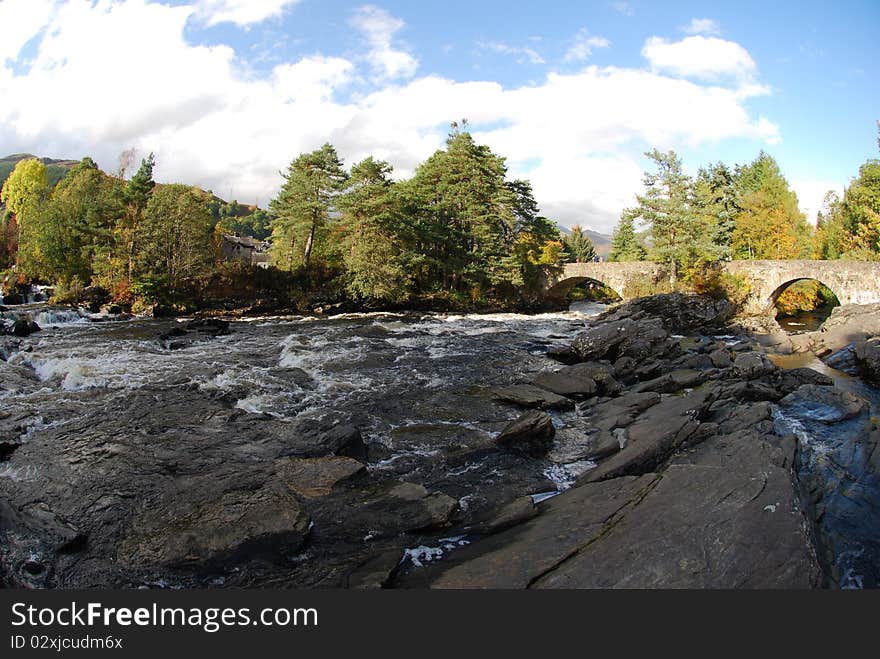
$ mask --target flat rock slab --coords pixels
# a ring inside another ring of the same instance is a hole
[[[601,535],[608,520],[631,503],[652,484],[657,476],[652,475],[639,478],[622,478],[613,482],[596,484],[572,489],[539,505],[540,514],[529,521],[455,552],[453,559],[457,564],[444,571],[429,585],[433,588],[527,588],[537,578],[550,571]]]
[[[662,474],[649,473],[638,477],[627,476],[579,486],[539,505],[540,516],[457,552],[429,578],[433,588],[809,588],[818,586],[821,572],[811,542],[808,522],[800,509],[790,472],[795,445],[749,430],[716,437],[676,457]]]
[[[283,459],[276,462],[276,472],[283,483],[295,493],[306,498],[315,498],[329,495],[335,486],[364,474],[366,470],[363,464],[352,458],[335,456],[331,457],[305,459],[289,458]]]
[[[559,372],[546,372],[538,375],[532,383],[537,386],[559,395],[571,398],[580,399],[586,398],[595,394],[597,390],[597,383],[592,378]]]
[[[522,384],[496,388],[492,390],[493,395],[499,400],[528,408],[537,408],[553,410],[569,410],[574,408],[574,403],[569,399],[534,385]]]
[[[256,491],[238,491],[226,492],[216,500],[178,510],[171,517],[161,510],[147,509],[134,525],[133,533],[121,543],[120,559],[134,566],[149,565],[164,565],[173,566],[197,563],[207,566],[264,556],[270,559],[282,560],[302,547],[308,533],[311,520],[294,496],[274,482]]]
[[[532,584],[537,588],[810,588],[819,585],[820,569],[811,542],[808,523],[799,505],[787,464],[791,458],[772,435],[766,440],[756,432],[747,431],[731,436],[717,437],[675,460],[645,497],[621,515],[618,522],[599,539]]]

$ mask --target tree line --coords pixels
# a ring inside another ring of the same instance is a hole
[[[624,210],[613,235],[609,259],[617,261],[654,260],[666,264],[673,284],[680,278],[688,280],[702,276],[708,263],[729,259],[827,259],[880,260],[880,159],[867,160],[841,198],[829,191],[814,228],[798,209],[798,201],[774,158],[762,151],[752,163],[731,168],[722,162],[700,168],[694,178],[683,173],[681,160],[673,151],[661,152],[656,149],[645,154],[652,161],[652,169],[643,175],[644,192],[636,197],[636,205]]]
[[[3,186],[0,199],[6,206],[0,238],[0,268],[13,266],[18,280],[50,282],[73,295],[87,285],[102,287],[121,303],[206,294],[205,288],[225,266],[218,245],[222,232],[238,232],[271,241],[272,266],[302,287],[320,289],[357,301],[398,304],[420,298],[457,304],[520,302],[539,288],[542,268],[595,257],[593,245],[579,227],[564,237],[556,223],[540,215],[529,181],[509,179],[504,158],[475,142],[463,124],[453,124],[445,146],[418,167],[412,179],[394,181],[391,164],[369,157],[347,169],[331,144],[294,158],[285,172],[283,186],[266,211],[221,200],[194,187],[177,184],[159,185],[153,180],[154,156],[148,156],[129,180],[122,166],[116,175],[105,174],[89,157],[82,160],[54,187],[48,182],[45,165],[36,159],[20,160]]]

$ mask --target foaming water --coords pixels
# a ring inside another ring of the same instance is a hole
[[[367,442],[387,447],[388,454],[377,459],[373,467],[400,472],[431,460],[445,450],[484,446],[519,411],[493,402],[488,389],[558,365],[545,356],[548,348],[565,343],[603,308],[594,305],[587,310],[541,314],[354,313],[328,317],[298,316],[268,317],[232,321],[230,335],[213,338],[190,333],[178,349],[171,350],[158,338],[183,322],[171,320],[135,319],[122,323],[93,323],[83,310],[42,310],[45,329],[23,340],[21,348],[0,365],[0,371],[16,375],[15,386],[0,388],[0,404],[39,417],[50,427],[76,420],[100,419],[109,403],[124,407],[125,397],[140,390],[161,392],[162,401],[202,399],[205,406],[268,416],[281,421],[345,417],[359,426]],[[573,481],[574,465],[545,473],[561,490]],[[545,460],[535,464],[538,475],[549,466]],[[557,423],[564,428],[566,415],[558,415]]]

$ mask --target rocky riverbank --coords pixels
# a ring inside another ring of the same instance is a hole
[[[827,479],[807,479],[802,438],[779,422],[779,414],[817,400],[829,428],[857,422],[864,437],[857,458],[877,473],[876,431],[865,403],[812,369],[780,370],[753,334],[732,324],[732,310],[725,302],[670,294],[631,302],[591,320],[560,320],[541,338],[524,340],[495,320],[448,331],[449,319],[364,318],[310,331],[313,322],[265,321],[258,326],[216,320],[102,328],[109,350],[132,350],[113,337],[135,334],[137,348],[118,374],[86,372],[77,364],[46,359],[32,337],[16,338],[0,362],[4,391],[47,391],[58,415],[5,408],[0,415],[0,581],[11,587],[506,587],[814,587],[841,583],[835,538],[846,530],[821,524],[822,516],[835,515]],[[327,400],[345,400],[347,407],[327,408]],[[133,372],[155,361],[154,374]],[[348,391],[345,398],[328,398],[329,391]]]

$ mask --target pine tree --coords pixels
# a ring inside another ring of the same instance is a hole
[[[301,265],[308,269],[316,242],[322,240],[325,228],[334,209],[334,200],[343,191],[348,178],[342,167],[342,162],[333,146],[326,142],[320,149],[299,156],[289,165],[285,181],[277,197],[270,202],[270,210],[275,217],[272,223],[272,239],[274,247],[276,265],[290,270],[294,269],[294,259],[297,252],[301,253]]]
[[[153,171],[155,164],[155,155],[151,152],[147,158],[142,159],[139,169],[122,190],[122,201],[124,208],[117,230],[127,270],[127,280],[130,286],[132,281],[135,265],[135,256],[138,250],[137,239],[145,210],[156,184],[153,178]]]
[[[646,257],[646,251],[635,231],[635,218],[638,212],[634,209],[626,209],[622,214],[618,224],[612,236],[609,260],[618,262],[633,261],[643,261]]]
[[[584,231],[580,225],[576,225],[571,228],[570,234],[563,238],[564,248],[569,262],[590,262],[594,260],[596,256],[595,248],[591,239]]]

